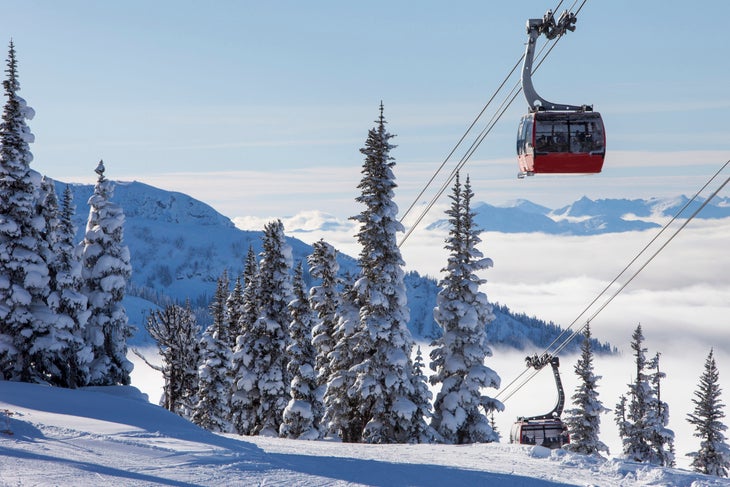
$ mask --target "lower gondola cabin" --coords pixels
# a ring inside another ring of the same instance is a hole
[[[522,419],[514,423],[510,435],[510,443],[533,445],[537,445],[552,449],[560,448],[570,442],[569,434],[566,425],[559,419]]]

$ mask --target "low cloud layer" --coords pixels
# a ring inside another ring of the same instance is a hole
[[[619,274],[657,234],[658,230],[617,233],[586,237],[521,234],[483,233],[479,249],[494,261],[494,267],[482,273],[487,282],[483,288],[491,301],[507,305],[514,311],[536,316],[566,327],[575,321],[578,328],[603,307],[593,320],[594,333],[601,341],[608,341],[622,349],[627,349],[632,331],[638,322],[653,336],[657,345],[665,348],[677,343],[693,343],[700,347],[730,350],[727,318],[730,314],[730,277],[728,271],[727,243],[730,239],[730,220],[701,220],[695,219],[668,244],[668,239],[681,222],[675,222],[603,295],[599,296]],[[356,257],[360,250],[354,236],[356,229],[352,222],[340,220],[330,214],[311,212],[282,219],[289,234],[309,243],[324,238],[344,253]],[[445,232],[426,231],[423,223],[400,248],[407,268],[438,279],[448,256],[444,248]],[[238,227],[260,231],[267,218],[237,220]],[[666,243],[666,247],[647,265],[648,258]],[[628,284],[629,279],[645,264],[645,268]]]

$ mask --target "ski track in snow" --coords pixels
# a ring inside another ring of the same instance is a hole
[[[271,486],[348,486],[352,485],[389,486],[505,485],[522,487],[585,486],[667,486],[710,487],[730,485],[729,480],[712,478],[682,470],[662,468],[583,456],[559,450],[505,444],[447,445],[382,445],[344,444],[333,441],[302,441],[260,437],[243,437],[210,433],[148,402],[146,396],[133,387],[90,388],[69,390],[36,385],[0,381],[0,410],[10,410],[9,425],[13,435],[0,434],[0,485],[5,486],[197,486],[250,485]]]

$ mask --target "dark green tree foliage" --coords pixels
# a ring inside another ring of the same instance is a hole
[[[323,406],[317,395],[317,380],[314,368],[315,356],[315,350],[312,344],[312,325],[315,320],[315,315],[310,305],[304,283],[302,266],[301,261],[295,269],[293,285],[294,298],[290,303],[291,321],[289,325],[290,342],[286,349],[288,361],[287,370],[290,378],[289,387],[290,399],[283,413],[283,419],[280,429],[281,436],[287,438],[313,440],[320,438],[320,424],[323,414]]]
[[[479,291],[479,286],[487,281],[478,277],[476,272],[493,266],[491,259],[485,257],[475,246],[480,242],[479,231],[474,224],[470,202],[473,195],[468,178],[463,190],[457,174],[451,199],[452,203],[448,211],[450,230],[446,245],[449,255],[447,266],[443,270],[446,274],[440,283],[441,290],[438,295],[433,317],[443,329],[443,336],[433,343],[430,368],[435,372],[430,379],[432,384],[441,386],[434,403],[434,412],[431,425],[441,436],[445,442],[457,444],[497,441],[498,437],[489,424],[485,412],[504,409],[500,401],[481,395],[484,388],[499,388],[500,378],[494,371],[484,365],[485,358],[491,356],[491,351],[487,343],[486,326],[494,317],[486,295]]]
[[[580,358],[575,366],[574,370],[579,379],[578,384],[572,398],[575,407],[567,411],[566,423],[569,430],[571,442],[563,448],[576,452],[589,455],[594,454],[609,453],[608,447],[599,439],[600,429],[600,415],[609,411],[599,399],[597,384],[601,376],[594,375],[592,341],[591,337],[590,324],[586,324],[584,331]]]
[[[34,112],[18,94],[20,89],[14,45],[10,42],[6,71],[7,77],[3,82],[4,92],[6,98],[0,126],[0,377],[10,380],[30,382],[45,382],[49,372],[43,369],[46,364],[44,356],[49,346],[53,346],[52,340],[48,338],[51,314],[46,305],[46,299],[49,293],[49,275],[41,233],[45,231],[43,218],[35,212],[41,176],[29,168],[33,157],[28,146],[35,139],[25,121],[33,118]]]
[[[728,477],[728,471],[730,467],[730,448],[727,443],[724,433],[728,427],[721,421],[725,417],[724,406],[721,400],[722,391],[719,384],[719,373],[712,349],[710,351],[705,363],[705,368],[692,401],[695,406],[693,412],[688,414],[687,421],[695,427],[694,436],[700,439],[700,450],[688,454],[692,459],[692,467],[697,472],[720,477]]]
[[[209,309],[212,320],[212,324],[217,326],[219,339],[225,343],[229,342],[230,331],[228,326],[229,322],[227,321],[228,313],[227,307],[230,283],[227,271],[225,269],[218,279],[215,293],[210,305]]]
[[[250,246],[246,258],[243,276],[243,310],[239,322],[239,326],[236,332],[237,336],[246,334],[256,320],[259,310],[258,297],[258,286],[257,282],[258,266],[255,253],[252,246]]]
[[[357,201],[365,206],[364,210],[353,219],[360,224],[357,236],[361,248],[358,261],[362,272],[354,287],[360,306],[360,321],[354,337],[354,347],[363,359],[354,368],[355,382],[351,390],[366,423],[361,437],[368,443],[405,443],[412,439],[413,416],[417,409],[412,400],[415,388],[412,375],[413,368],[410,355],[414,343],[407,327],[409,312],[404,282],[403,262],[396,240],[397,233],[404,230],[397,217],[398,208],[394,201],[395,178],[392,169],[395,163],[389,152],[394,147],[389,141],[393,136],[386,131],[382,103],[376,127],[370,130],[364,147],[360,151],[365,157]]]
[[[192,417],[194,407],[197,403],[198,381],[198,365],[200,361],[200,354],[198,342],[198,337],[200,330],[193,312],[188,302],[185,307],[170,305],[162,310],[157,310],[150,313],[147,318],[146,328],[150,335],[156,342],[163,364],[161,368],[164,382],[161,404],[164,408],[181,416],[188,418]]]
[[[229,349],[234,350],[236,339],[243,327],[242,323],[245,315],[244,294],[244,290],[242,282],[242,277],[237,277],[233,289],[229,295],[226,302],[226,317],[229,341],[228,344]]]

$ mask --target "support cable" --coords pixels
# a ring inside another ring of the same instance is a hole
[[[730,177],[726,178],[720,185],[682,224],[629,278],[616,292],[612,295],[586,320],[585,324],[575,331],[558,345],[553,352],[549,352],[561,336],[574,326],[578,321],[608,290],[638,259],[658,238],[685,210],[725,169],[730,163],[729,159],[677,213],[662,229],[632,260],[619,274],[581,313],[566,330],[547,347],[543,354],[557,355],[601,312],[640,274],[657,255],[663,251],[666,247],[709,203],[730,181]],[[501,395],[506,394],[501,401],[505,402],[531,380],[540,370],[525,369],[495,396],[497,400]],[[518,381],[522,381],[513,390],[507,393]],[[528,373],[528,377],[522,378]]]
[[[400,219],[401,224],[415,207],[420,199],[431,185],[464,140],[474,127],[509,79],[513,74],[524,58],[524,52],[499,86],[447,156],[415,198],[411,204]],[[462,158],[458,165],[458,169],[452,171],[451,175],[427,208],[418,218],[416,222],[411,228],[398,245],[399,247],[403,244],[414,228],[418,225],[452,181],[456,173],[465,164],[468,157],[470,157],[502,115],[506,108],[500,113],[498,118],[494,121],[494,116],[488,125],[489,129],[485,135],[484,131],[477,137],[478,143],[473,143],[469,150],[467,150],[468,156]],[[552,49],[552,46],[550,49],[540,61],[537,66],[538,68]],[[553,11],[558,11],[564,0],[560,0],[558,4]],[[538,58],[547,45],[546,43],[542,48],[538,54]],[[508,108],[516,96],[514,95],[507,106]],[[575,0],[571,9],[575,6],[578,0]],[[587,0],[583,0],[580,10]],[[520,86],[518,82],[516,86]]]
[[[461,170],[514,101],[522,90],[519,82],[517,82],[505,99],[502,102],[486,127],[482,130],[447,178],[412,225],[398,244],[399,249],[401,247],[451,184],[457,172]],[[542,57],[537,64],[533,72],[537,70],[554,48],[562,36],[557,38],[550,43],[544,44],[539,53],[538,58],[548,45],[550,45],[549,49]],[[411,205],[408,211],[411,211],[419,199],[444,166],[449,157],[447,157],[428,183]],[[477,119],[480,118],[486,108],[486,105]],[[458,146],[466,135],[466,132],[457,145]],[[449,156],[456,150],[456,146]],[[475,120],[469,130],[474,126]],[[402,224],[405,215],[401,220]],[[504,81],[499,89],[504,85]]]

